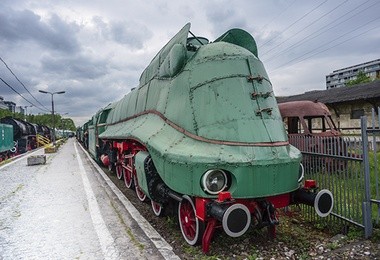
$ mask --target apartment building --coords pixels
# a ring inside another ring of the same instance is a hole
[[[362,71],[368,76],[372,79],[380,78],[380,58],[369,62],[363,63],[345,68],[334,71],[328,75],[326,75],[326,89],[330,89],[345,86],[346,81],[355,80],[359,72]]]

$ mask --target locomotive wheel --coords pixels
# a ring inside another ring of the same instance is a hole
[[[123,176],[123,169],[122,165],[117,165],[116,168],[116,174],[118,179],[121,180]]]
[[[146,195],[139,186],[138,183],[137,178],[135,175],[134,181],[135,185],[135,189],[138,199],[142,202],[144,202],[145,201],[147,196]]]
[[[151,203],[152,209],[154,213],[157,217],[159,217],[163,216],[163,211],[164,213],[163,207],[162,205],[152,200],[151,199]]]
[[[188,195],[184,195],[181,202],[179,203],[178,210],[178,214],[179,222],[182,234],[187,243],[191,245],[195,245],[201,242],[203,236],[204,230],[204,226],[201,222],[196,216],[196,212],[194,204],[192,200]]]
[[[132,186],[133,180],[132,175],[130,171],[123,167],[122,171],[123,171],[124,182],[127,188],[131,188]]]

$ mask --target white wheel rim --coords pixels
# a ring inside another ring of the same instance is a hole
[[[138,199],[143,202],[144,200],[145,202],[146,196],[146,195],[141,189],[138,184],[137,177],[135,177],[135,189]]]
[[[132,176],[131,175],[128,182],[128,178],[127,174],[129,174],[129,171],[127,169],[123,168],[124,182],[127,188],[131,188],[133,179],[132,180]]]
[[[151,203],[153,211],[156,216],[160,216],[162,211],[162,206],[158,203],[157,203],[152,200]]]
[[[122,166],[120,165],[116,167],[116,171],[117,177],[120,181],[121,180],[123,176],[122,170]]]

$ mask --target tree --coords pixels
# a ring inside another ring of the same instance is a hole
[[[359,71],[357,75],[356,79],[352,80],[346,82],[346,86],[351,86],[363,83],[366,83],[371,81],[371,78],[364,73],[363,71]]]
[[[0,118],[2,118],[8,116],[13,116],[13,114],[10,110],[6,109],[0,109]]]
[[[33,123],[47,126],[51,128],[53,127],[52,115],[50,114],[34,115],[30,114],[26,116],[26,120],[30,123]],[[76,129],[74,122],[71,118],[62,118],[62,116],[58,114],[54,115],[55,120],[55,124],[56,128],[63,128],[67,130],[75,131]],[[13,113],[7,109],[0,109],[0,118],[7,117],[5,116],[10,116],[15,118],[24,120],[25,118],[24,114],[18,113]]]
[[[24,115],[20,113],[16,112],[14,113],[7,109],[0,109],[0,118],[1,118],[9,116],[19,119],[24,119]]]

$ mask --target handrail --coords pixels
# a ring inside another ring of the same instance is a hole
[[[38,146],[45,146],[45,147],[50,143],[50,139],[39,134],[36,135],[36,141],[37,139]]]

